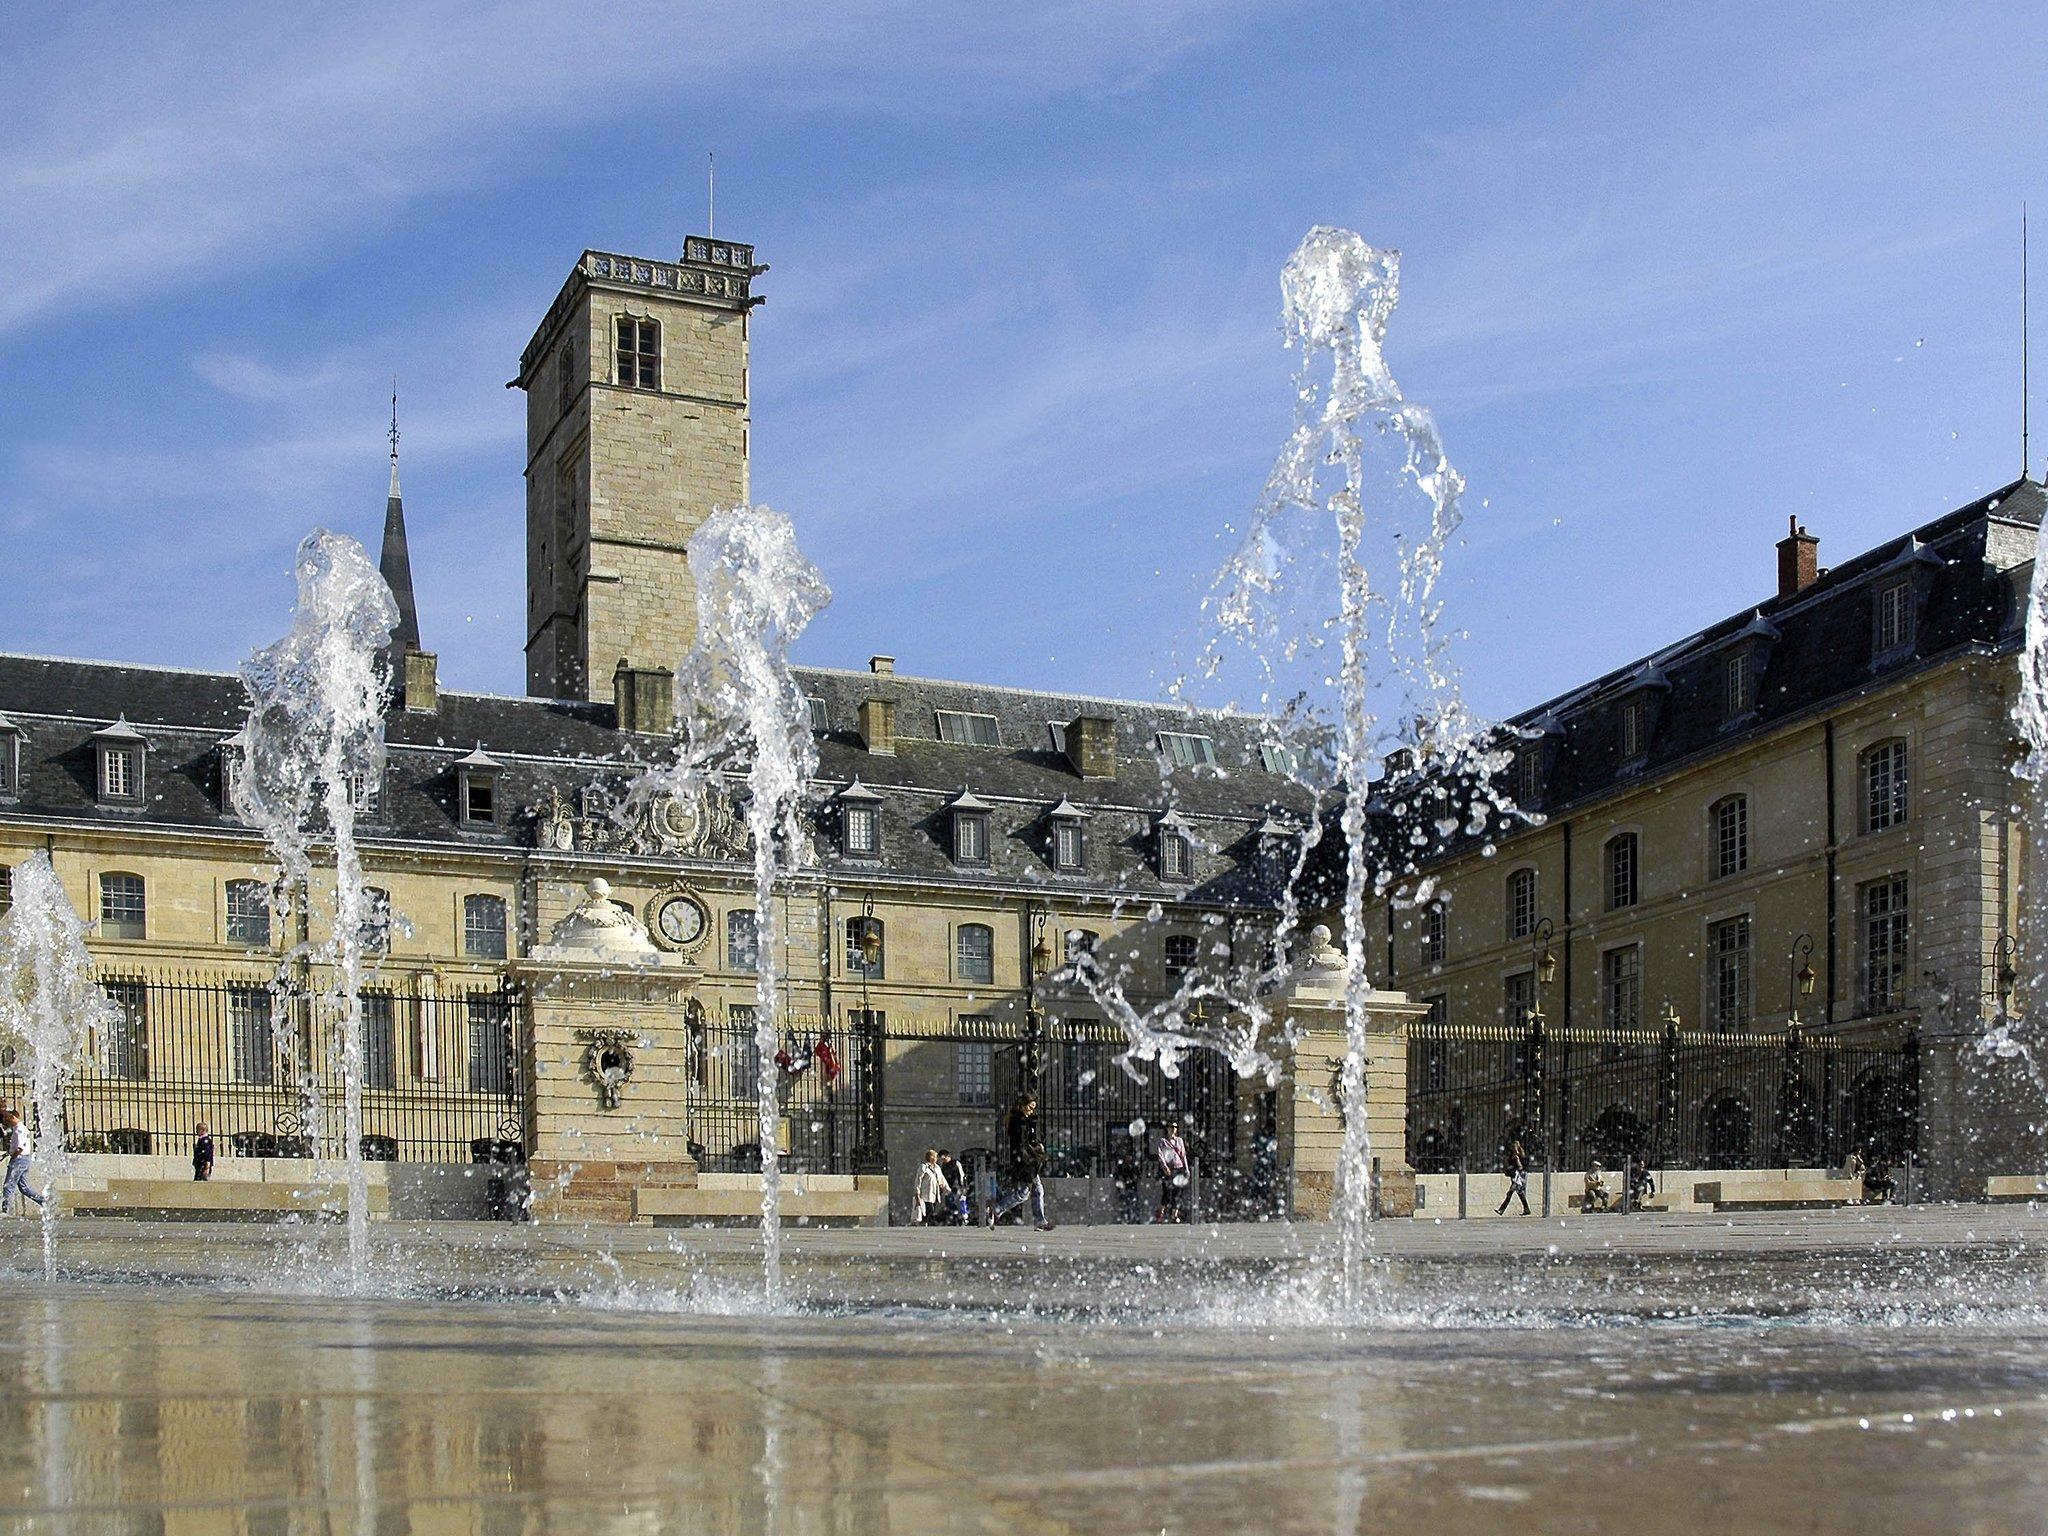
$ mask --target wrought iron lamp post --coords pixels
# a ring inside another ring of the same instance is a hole
[[[2011,996],[2020,978],[2018,963],[2018,946],[2016,936],[2007,933],[1997,941],[1986,969],[1994,976],[1994,990],[1999,1002],[2000,1015],[2010,1013]]]

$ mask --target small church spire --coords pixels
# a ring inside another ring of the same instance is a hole
[[[396,380],[394,376],[390,435],[390,481],[379,569],[394,598],[399,614],[387,655],[393,677],[401,677],[406,651],[421,649],[408,545],[398,475],[398,439]]]

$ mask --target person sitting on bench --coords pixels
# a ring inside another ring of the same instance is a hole
[[[1585,1176],[1581,1210],[1586,1213],[1600,1213],[1615,1210],[1615,1200],[1604,1182],[1604,1171],[1597,1160],[1591,1163]]]

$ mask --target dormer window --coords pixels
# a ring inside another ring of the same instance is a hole
[[[1162,731],[1157,733],[1157,747],[1170,765],[1177,768],[1217,767],[1217,761],[1213,739],[1209,736],[1191,733]]]
[[[247,759],[247,737],[245,731],[238,731],[219,743],[216,749],[216,764],[219,792],[219,808],[223,814],[233,814],[235,809],[234,799],[237,785],[246,769]]]
[[[1746,713],[1751,706],[1753,682],[1750,656],[1745,650],[1726,656],[1723,666],[1723,715],[1731,719]]]
[[[991,747],[1000,746],[1000,738],[997,719],[993,714],[939,710],[934,713],[940,742]]]
[[[826,733],[829,729],[829,718],[825,699],[819,696],[807,696],[806,701],[810,731],[814,733]]]
[[[20,727],[4,716],[0,716],[0,796],[14,797],[19,794],[21,783],[21,747],[24,735]]]
[[[880,795],[856,779],[838,797],[841,813],[843,850],[848,857],[867,859],[879,858],[881,850],[880,819]]]
[[[127,724],[125,717],[93,735],[98,762],[98,799],[105,805],[141,805],[144,798],[144,778],[147,743],[144,737]]]
[[[1188,823],[1176,812],[1169,812],[1159,820],[1157,829],[1159,871],[1162,879],[1184,881],[1192,879],[1194,870],[1194,846]]]
[[[1268,742],[1260,745],[1259,750],[1262,767],[1266,773],[1299,779],[1301,773],[1301,755],[1298,748],[1288,744]]]
[[[987,865],[990,861],[990,806],[965,789],[950,805],[952,853],[955,864],[972,865]]]
[[[1623,701],[1618,710],[1619,755],[1625,762],[1642,757],[1646,749],[1646,701],[1639,697]]]
[[[1875,595],[1875,625],[1874,648],[1877,655],[1882,656],[1907,649],[1913,641],[1913,608],[1910,582],[1897,580],[1879,588]]]
[[[1083,870],[1085,859],[1084,823],[1088,814],[1064,798],[1049,814],[1051,829],[1051,860],[1054,870],[1065,873],[1074,873]]]
[[[1259,873],[1268,886],[1276,887],[1284,883],[1291,872],[1297,841],[1297,828],[1269,812],[1255,832]]]
[[[479,743],[473,751],[457,761],[459,810],[462,826],[487,826],[495,825],[499,778],[503,766],[486,754]]]

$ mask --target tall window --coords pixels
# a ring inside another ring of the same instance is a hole
[[[1899,581],[1877,590],[1875,601],[1875,650],[1880,655],[1906,648],[1913,639],[1912,613],[1909,582]]]
[[[1879,832],[1904,823],[1908,815],[1909,792],[1907,743],[1902,739],[1894,739],[1874,744],[1863,755],[1864,827],[1865,832]]]
[[[1724,715],[1731,719],[1744,713],[1751,707],[1753,695],[1753,683],[1750,653],[1738,650],[1724,659]]]
[[[361,1022],[362,1082],[366,1088],[388,1090],[396,1087],[395,995],[386,991],[371,991],[360,995]]]
[[[751,973],[758,969],[758,925],[756,912],[750,909],[728,911],[726,922],[726,955],[728,969],[736,972]]]
[[[100,932],[103,937],[122,939],[142,939],[146,937],[146,911],[145,886],[142,877],[128,874],[101,875]]]
[[[13,893],[13,870],[10,866],[0,865],[0,915],[11,909]]]
[[[1751,922],[1747,914],[1711,926],[1709,933],[1709,947],[1712,970],[1713,1025],[1724,1032],[1747,1028],[1753,1017],[1752,991]]]
[[[1535,803],[1540,791],[1540,762],[1538,752],[1533,746],[1520,752],[1515,760],[1513,771],[1514,797],[1519,804],[1526,806]]]
[[[1159,848],[1161,877],[1172,880],[1183,880],[1193,878],[1193,844],[1185,832],[1173,826],[1162,825],[1159,831]]]
[[[141,799],[142,755],[138,747],[104,747],[100,753],[101,785],[101,798],[113,801],[133,801]]]
[[[510,1016],[507,1004],[500,997],[485,995],[466,998],[466,1016],[468,1055],[468,1086],[470,1091],[481,1093],[507,1093],[510,1089]]]
[[[463,952],[472,958],[505,959],[507,952],[506,903],[502,898],[490,895],[468,895],[463,900]]]
[[[1749,856],[1747,802],[1745,796],[1733,795],[1716,802],[1710,812],[1713,841],[1713,866],[1715,878],[1725,878],[1746,870]]]
[[[1176,984],[1194,968],[1198,951],[1198,940],[1191,935],[1169,935],[1164,942],[1164,968],[1168,979]]]
[[[275,1082],[275,1038],[272,1022],[272,997],[267,987],[234,986],[228,992],[228,1008],[232,1075],[234,1082],[253,1085],[269,1085]]]
[[[962,982],[992,984],[994,979],[993,930],[988,925],[969,923],[960,925],[956,932],[956,967],[958,979]]]
[[[854,916],[846,921],[846,968],[850,974],[874,979],[883,976],[885,967],[885,928],[881,919]]]
[[[731,1097],[744,1101],[756,1099],[760,1066],[760,1054],[757,1034],[757,1008],[753,1005],[732,1005],[728,1007],[730,1076],[728,1086]]]
[[[1618,712],[1620,757],[1626,761],[1642,756],[1646,748],[1645,718],[1645,704],[1641,698],[1624,701]]]
[[[963,1041],[955,1045],[955,1076],[956,1094],[962,1106],[986,1106],[992,1104],[993,1070],[993,1047],[991,1043],[980,1041]]]
[[[106,1077],[139,1082],[148,1078],[148,1017],[147,992],[143,983],[130,981],[111,981],[103,984],[103,990],[116,1009],[105,1036],[101,1053],[101,1065]]]
[[[1607,863],[1607,905],[1610,911],[1634,906],[1638,899],[1638,834],[1625,831],[1611,838],[1606,845]]]
[[[229,942],[253,948],[267,948],[271,942],[271,911],[269,886],[255,880],[230,880],[226,887],[226,935]]]
[[[1642,953],[1639,946],[1630,945],[1607,951],[1602,958],[1602,1018],[1607,1029],[1618,1033],[1638,1029],[1641,1021]]]
[[[1447,915],[1444,907],[1438,903],[1429,906],[1423,912],[1421,930],[1421,961],[1427,965],[1442,964],[1447,950]]]
[[[1076,965],[1085,957],[1094,955],[1101,939],[1097,931],[1078,928],[1067,930],[1064,936],[1065,963],[1070,966]]]
[[[1520,1029],[1526,1027],[1535,1004],[1536,993],[1534,973],[1525,971],[1505,976],[1503,984],[1503,1022],[1512,1028]]]
[[[1508,875],[1506,891],[1507,921],[1507,936],[1510,940],[1526,938],[1532,934],[1536,925],[1537,879],[1535,870],[1521,868]]]
[[[364,915],[359,927],[359,943],[366,954],[383,955],[389,952],[393,923],[393,916],[390,893],[383,888],[365,887]]]
[[[1862,900],[1865,1003],[1868,1013],[1888,1012],[1903,1006],[1905,1001],[1909,936],[1907,877],[1899,874],[1864,886]]]
[[[651,389],[660,388],[659,326],[654,320],[621,316],[615,321],[616,357],[616,382],[622,385]]]

